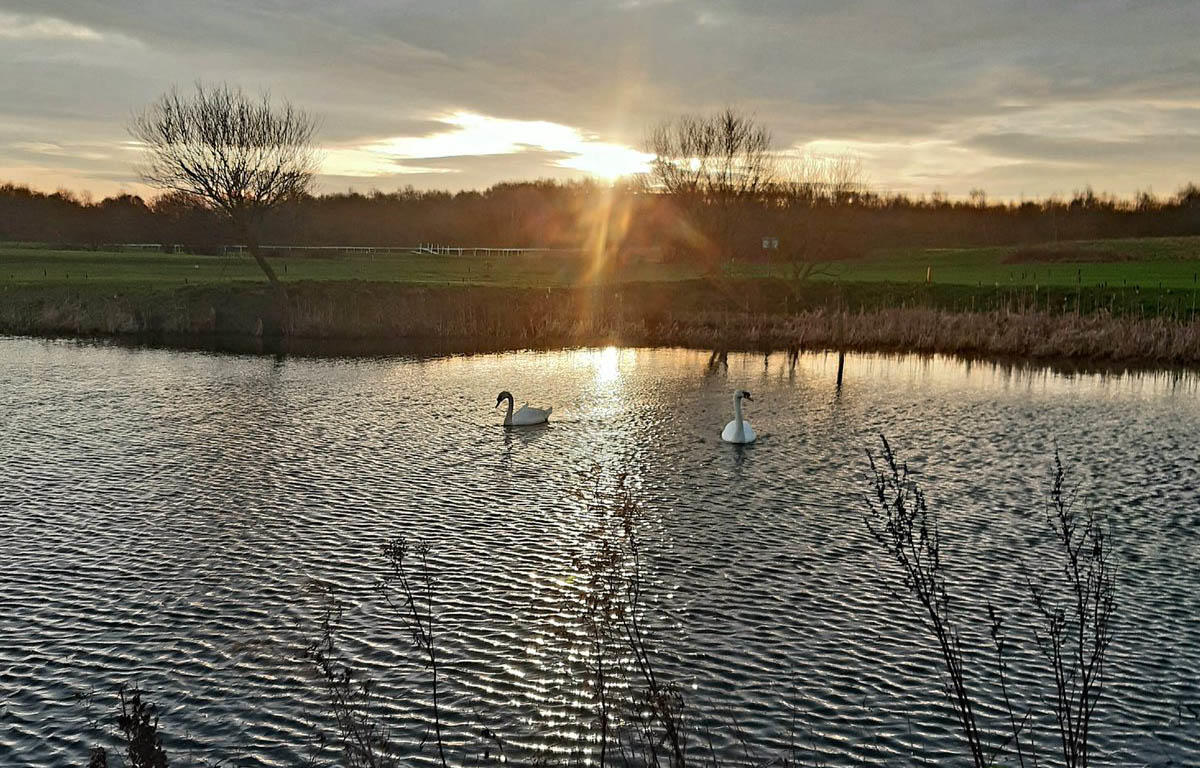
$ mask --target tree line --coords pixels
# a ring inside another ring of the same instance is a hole
[[[600,183],[540,180],[498,184],[481,191],[452,192],[415,190],[328,193],[287,200],[264,219],[262,242],[275,244],[381,246],[435,242],[447,245],[511,247],[581,247],[589,232],[589,212],[612,206],[633,212],[623,240],[633,246],[665,246],[688,238],[680,231],[678,202],[666,194],[648,193],[629,183],[611,189]],[[761,247],[760,236],[786,238],[789,233],[808,230],[840,234],[855,247],[1004,245],[1065,240],[1200,234],[1200,188],[1190,184],[1173,197],[1125,199],[1085,191],[1067,199],[980,203],[929,196],[884,195],[867,192],[846,200],[811,200],[784,194],[742,203],[733,248],[751,257]],[[126,193],[95,201],[63,189],[49,194],[16,184],[0,184],[0,241],[33,242],[89,247],[115,243],[176,243],[202,249],[241,241],[233,227],[218,213],[177,192],[148,199]]]

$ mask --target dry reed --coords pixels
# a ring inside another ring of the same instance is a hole
[[[373,353],[423,351],[455,352],[598,345],[673,346],[734,351],[833,350],[918,353],[1146,365],[1200,365],[1200,320],[1112,313],[1104,309],[1088,313],[1050,311],[1030,307],[966,311],[926,306],[848,308],[837,301],[781,313],[768,294],[736,307],[716,293],[689,288],[567,289],[556,290],[301,283],[291,287],[288,307],[282,309],[263,286],[206,288],[121,295],[92,291],[30,292],[8,291],[0,295],[0,332],[32,335],[113,336],[166,345],[244,348],[246,340],[286,340],[286,348],[303,352],[308,344],[345,355],[366,347]]]

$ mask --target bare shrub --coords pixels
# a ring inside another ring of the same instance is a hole
[[[596,718],[600,728],[599,764],[604,767],[615,752],[619,765],[669,765],[680,768],[687,764],[689,748],[696,736],[688,726],[686,701],[680,688],[663,674],[647,620],[645,564],[637,532],[644,513],[628,486],[625,474],[618,475],[611,489],[602,487],[597,473],[588,511],[600,519],[599,527],[590,538],[597,543],[574,556],[575,566],[587,576],[582,588],[583,619],[588,635]],[[613,695],[616,689],[627,693],[622,701]]]
[[[330,593],[324,604],[318,637],[306,648],[304,656],[315,668],[326,692],[330,712],[336,724],[338,747],[346,768],[392,768],[401,764],[397,748],[392,742],[390,730],[380,717],[373,681],[367,677],[357,678],[350,664],[346,661],[335,641],[335,626],[342,614],[342,606]],[[314,756],[309,763],[316,763],[315,755],[324,745],[323,734],[314,747]]]
[[[1074,493],[1067,489],[1065,469],[1056,451],[1045,515],[1061,562],[1047,573],[1025,574],[1036,621],[1027,628],[1047,662],[1054,682],[1049,691],[1027,691],[1024,701],[1048,700],[1058,728],[1063,767],[1083,768],[1089,764],[1092,719],[1103,691],[1105,658],[1111,642],[1116,577],[1108,528],[1092,509],[1076,510]],[[1018,712],[1008,681],[1004,625],[999,609],[989,602],[987,609],[1005,720],[984,728],[976,715],[980,702],[968,676],[958,617],[954,614],[936,516],[929,509],[922,491],[883,436],[879,456],[868,449],[873,488],[867,499],[866,525],[871,534],[897,565],[901,584],[924,627],[938,643],[944,672],[943,687],[954,709],[974,766],[986,768],[1004,753],[1015,752],[1019,765],[1041,765],[1038,739],[1025,736],[1034,711]]]
[[[1058,726],[1064,765],[1070,768],[1083,768],[1089,764],[1091,721],[1103,690],[1105,658],[1113,637],[1112,618],[1114,609],[1116,572],[1112,559],[1108,529],[1091,508],[1076,509],[1076,494],[1066,486],[1066,473],[1057,451],[1046,515],[1061,555],[1059,581],[1057,585],[1045,579],[1029,581],[1031,596],[1044,623],[1034,630],[1037,643],[1051,667],[1055,679],[1053,709]]]
[[[917,602],[916,614],[924,626],[937,640],[948,680],[943,682],[946,694],[953,706],[974,764],[978,768],[986,768],[983,739],[976,720],[974,699],[967,688],[961,636],[953,613],[941,553],[941,540],[936,517],[930,513],[923,492],[910,476],[907,464],[899,463],[886,438],[881,438],[882,448],[879,458],[868,450],[868,457],[873,475],[873,493],[868,496],[868,513],[865,518],[868,529],[900,568],[902,586]]]
[[[378,586],[379,592],[400,619],[411,636],[413,644],[420,652],[431,674],[432,715],[435,731],[435,741],[440,762],[445,767],[447,763],[442,728],[439,698],[439,672],[437,651],[434,639],[433,584],[428,561],[429,545],[422,541],[412,547],[406,538],[400,537],[387,540],[382,551],[388,563],[389,570]],[[416,560],[415,573],[409,571],[412,555]]]
[[[155,707],[145,699],[139,687],[135,684],[131,687],[121,686],[118,691],[118,712],[116,720],[116,736],[124,751],[124,765],[128,768],[167,768],[168,760],[159,728],[159,718]],[[90,749],[88,768],[106,768],[109,764],[107,751],[102,745]]]
[[[728,108],[709,116],[685,115],[661,123],[651,129],[646,141],[646,150],[654,155],[647,179],[652,189],[669,195],[688,219],[689,230],[702,236],[686,244],[688,248],[699,253],[713,266],[717,261],[734,257],[738,218],[746,212],[745,203],[759,196],[775,179],[775,161],[770,130],[750,116]]]

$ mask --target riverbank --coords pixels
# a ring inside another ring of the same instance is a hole
[[[762,279],[738,281],[675,281],[578,288],[513,288],[354,282],[299,282],[288,284],[286,302],[265,285],[252,282],[160,288],[92,285],[11,285],[0,288],[0,333],[39,336],[110,337],[154,345],[239,351],[278,351],[346,355],[421,352],[478,352],[593,345],[674,346],[733,351],[827,350],[930,353],[1137,365],[1200,365],[1200,322],[1136,307],[1136,297],[1091,291],[1039,292],[947,286],[811,283],[800,285]]]

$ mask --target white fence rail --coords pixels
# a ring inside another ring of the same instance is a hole
[[[583,253],[583,249],[524,247],[451,246],[431,243],[423,243],[415,246],[307,246],[268,244],[259,246],[264,251],[328,254],[419,254],[455,257],[507,257],[531,254],[560,255],[577,255]],[[115,243],[102,246],[106,250],[186,252],[189,246],[183,244],[144,243]],[[221,245],[222,254],[243,254],[247,249],[246,245]]]

